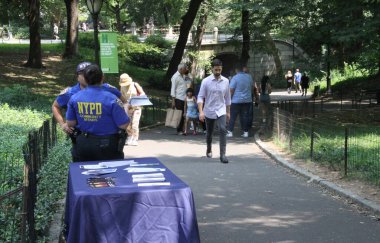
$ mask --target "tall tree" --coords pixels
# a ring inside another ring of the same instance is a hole
[[[128,1],[126,0],[107,0],[105,1],[107,9],[112,12],[115,16],[116,22],[116,28],[121,34],[123,31],[123,27],[121,21],[121,11],[126,8]]]
[[[79,0],[63,0],[65,1],[67,16],[67,29],[65,46],[65,50],[63,56],[65,58],[70,58],[74,57],[78,55],[78,23],[79,25],[78,18],[78,6]]]
[[[241,64],[246,66],[250,57],[249,55],[250,47],[250,41],[249,22],[249,12],[247,4],[251,1],[248,0],[243,0],[241,20],[241,27],[243,38],[242,48],[241,57]]]
[[[181,61],[186,45],[189,33],[200,6],[201,4],[204,0],[191,0],[189,4],[189,6],[186,13],[182,18],[182,22],[180,26],[180,34],[174,50],[174,52],[168,67],[166,74],[166,81],[170,80],[171,76],[177,71],[177,67]]]
[[[40,68],[43,66],[42,63],[41,46],[40,25],[40,21],[39,23],[40,15],[40,1],[38,0],[28,0],[29,4],[29,13],[28,17],[29,19],[29,31],[30,37],[29,35],[30,40],[29,53],[28,61],[26,62],[25,66],[35,68]]]
[[[198,57],[200,50],[204,33],[205,31],[207,20],[208,15],[209,15],[213,8],[213,0],[205,0],[201,7],[198,22],[196,29],[195,34],[193,37],[193,46],[189,48],[192,53],[189,57],[191,65],[191,71],[192,77],[196,78],[196,72],[198,64]]]

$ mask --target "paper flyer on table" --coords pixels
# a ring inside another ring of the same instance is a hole
[[[126,168],[123,170],[127,170],[128,173],[135,173],[152,172],[162,172],[167,170],[164,168],[148,168],[132,167],[128,167],[130,168]]]
[[[132,181],[133,183],[144,182],[164,182],[165,180],[165,178],[163,177],[157,177],[155,178],[151,177],[148,177],[144,178],[133,178]]]
[[[119,161],[114,161],[104,162],[100,162],[99,165],[109,167],[113,167],[126,166],[136,163],[134,160],[123,160]]]
[[[137,186],[140,187],[155,186],[170,186],[170,182],[153,182],[151,183],[138,183]]]
[[[98,169],[103,169],[108,168],[107,166],[103,165],[96,164],[94,165],[80,165],[80,168],[83,169],[87,169],[91,170]]]
[[[164,177],[164,174],[162,173],[151,173],[149,174],[134,174],[133,173],[132,178],[147,178],[151,177],[155,178],[160,177]]]
[[[117,171],[117,169],[98,169],[94,170],[89,170],[82,172],[82,174],[87,175],[101,175],[106,174],[113,173]]]

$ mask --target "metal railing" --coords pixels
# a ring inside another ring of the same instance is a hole
[[[140,127],[154,125],[163,123],[165,121],[166,111],[169,105],[169,97],[165,98],[167,99],[151,98],[150,97],[150,101],[151,101],[153,105],[151,106],[144,106],[142,110],[142,114],[140,122]]]
[[[54,119],[50,119],[45,121],[39,130],[30,132],[27,143],[22,148],[23,154],[1,153],[2,170],[0,170],[2,181],[0,192],[0,206],[1,210],[0,217],[0,242],[36,242],[36,236],[34,212],[37,195],[37,175],[47,156],[49,148],[56,144],[57,138],[57,127]]]
[[[298,116],[277,107],[273,113],[273,119],[272,134],[275,141],[282,146],[293,153],[297,158],[325,164],[334,170],[341,171],[343,175],[348,176],[360,177],[376,185],[380,185],[380,129],[374,127],[372,128],[349,125],[334,125],[334,123],[322,122],[312,118]]]

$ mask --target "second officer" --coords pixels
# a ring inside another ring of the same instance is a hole
[[[122,101],[113,94],[102,89],[103,74],[99,66],[93,64],[88,66],[84,71],[84,78],[88,85],[87,88],[79,92],[72,96],[69,102],[66,116],[67,124],[70,128],[75,126],[80,129],[80,134],[77,138],[76,143],[76,155],[77,161],[88,161],[103,160],[124,159],[123,147],[125,142],[125,131],[130,121],[124,110]]]

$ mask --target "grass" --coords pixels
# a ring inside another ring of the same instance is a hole
[[[0,45],[0,54],[27,54],[29,50],[29,44],[7,44],[3,43],[1,44]],[[41,48],[43,53],[46,54],[59,54],[63,53],[65,47],[65,43],[60,43],[54,44],[56,43],[52,44],[41,44]]]
[[[333,170],[344,171],[345,149],[345,128],[342,123],[333,124],[330,122],[313,122],[309,119],[300,119],[293,124],[293,128],[290,139],[288,130],[286,135],[279,136],[280,138],[275,135],[274,142],[281,147],[293,153],[296,158],[302,159],[319,163],[326,165]],[[348,175],[352,177],[361,178],[366,180],[375,185],[380,185],[380,128],[375,125],[350,125],[348,132]],[[312,122],[314,129],[313,156],[311,159],[311,126]],[[291,145],[288,144],[291,138]],[[284,132],[285,127],[281,128]]]

